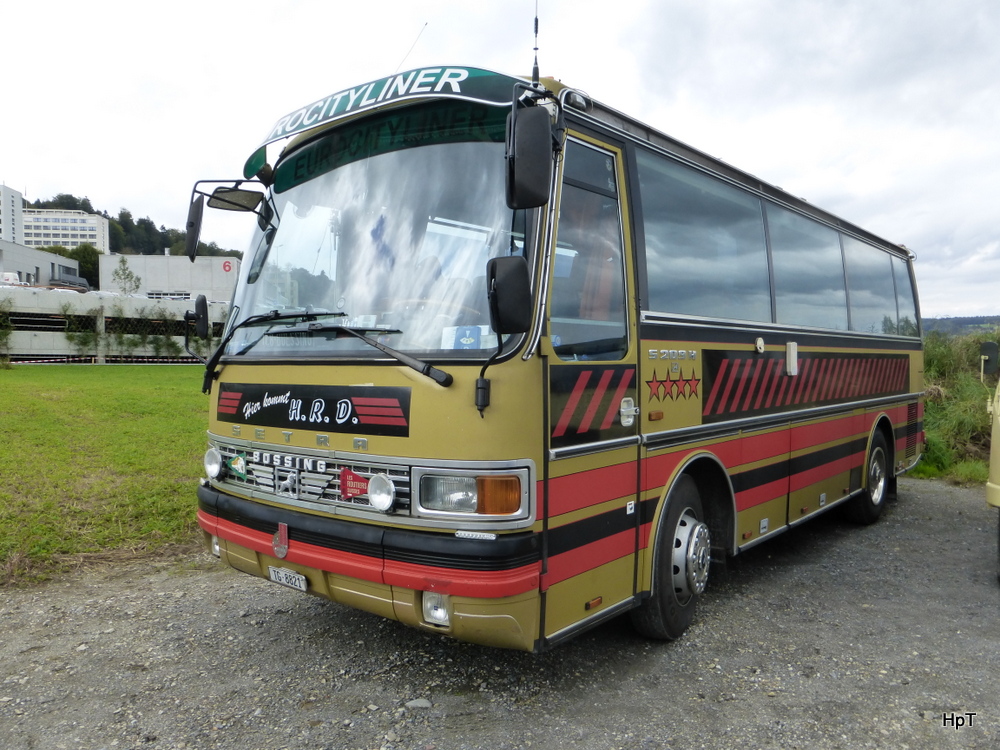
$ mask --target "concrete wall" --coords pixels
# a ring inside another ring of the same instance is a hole
[[[183,321],[185,312],[194,308],[194,301],[153,300],[102,292],[83,293],[39,288],[0,286],[0,311],[5,312],[13,328],[7,343],[7,351],[0,354],[15,362],[82,357],[100,361],[116,361],[121,358],[140,359],[163,356],[163,337],[158,331],[169,329],[180,333],[169,336],[180,349],[184,346],[183,327],[176,321]],[[97,343],[83,351],[66,334],[82,323],[92,321]],[[209,318],[212,323],[222,324],[228,312],[228,303],[209,303]],[[136,345],[141,331],[152,332],[144,346]],[[153,341],[158,335],[161,352],[157,353]],[[129,348],[122,348],[123,335],[129,338]]]
[[[203,256],[196,257],[194,264],[185,256],[133,255],[109,255],[100,257],[100,289],[106,291],[121,291],[112,277],[123,257],[130,271],[141,279],[141,285],[136,294],[143,296],[152,295],[185,297],[191,299],[204,294],[209,301],[230,303],[242,261],[236,258]]]

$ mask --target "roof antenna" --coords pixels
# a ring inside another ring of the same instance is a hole
[[[534,39],[535,43],[534,50],[534,61],[532,73],[532,81],[533,87],[538,88],[540,79],[539,75],[538,54],[538,32],[539,28],[538,9],[538,0],[536,0],[536,10],[534,20]]]
[[[408,51],[404,57],[400,62],[393,74],[394,75],[399,72],[400,69],[411,54],[424,30],[428,24],[426,21],[418,33],[413,43]]]

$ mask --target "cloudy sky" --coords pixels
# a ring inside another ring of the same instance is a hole
[[[538,0],[540,70],[672,135],[914,251],[924,316],[1000,315],[1000,1],[981,0]],[[281,115],[323,96],[403,69],[439,64],[459,64],[525,74],[531,70],[535,0],[383,0],[361,3],[308,0],[174,0],[158,4],[113,1],[16,3],[3,0],[3,46],[0,52],[0,181],[35,201],[63,193],[89,197],[95,207],[116,216],[121,207],[166,227],[183,228],[191,186],[196,179],[237,177],[245,160]],[[245,216],[207,223],[203,239],[241,250],[251,231]]]

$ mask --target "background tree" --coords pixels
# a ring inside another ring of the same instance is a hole
[[[89,213],[96,213],[88,197],[78,198],[70,194],[61,193],[50,199],[46,200],[37,200],[29,205],[33,208],[71,210],[77,210]]]
[[[149,217],[136,220],[134,239],[133,245],[140,254],[149,255],[163,254],[164,240],[160,231]]]
[[[112,273],[112,279],[119,288],[122,294],[127,296],[136,293],[141,286],[141,277],[137,276],[129,267],[125,256],[121,256],[119,262],[118,266]]]
[[[109,248],[112,253],[121,254],[124,252],[125,244],[125,234],[123,229],[117,220],[109,217]]]
[[[35,248],[37,250],[54,254],[68,258],[70,257],[70,251],[68,248],[58,245],[53,246],[39,247]]]
[[[91,289],[99,289],[99,261],[101,254],[94,246],[88,243],[84,243],[73,249],[69,254],[69,258],[77,261],[79,268],[79,275],[83,278],[87,280],[90,285]]]

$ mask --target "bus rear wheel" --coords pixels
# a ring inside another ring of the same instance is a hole
[[[707,585],[711,556],[710,532],[703,520],[704,516],[699,491],[693,479],[685,476],[679,479],[666,498],[667,505],[655,539],[652,593],[631,615],[634,626],[642,634],[651,638],[672,640],[680,637],[692,622],[696,601]]]
[[[872,439],[868,456],[866,489],[846,505],[846,512],[849,519],[857,523],[867,525],[875,522],[880,516],[884,508],[889,491],[890,472],[889,454],[885,438],[881,432],[876,432]]]

